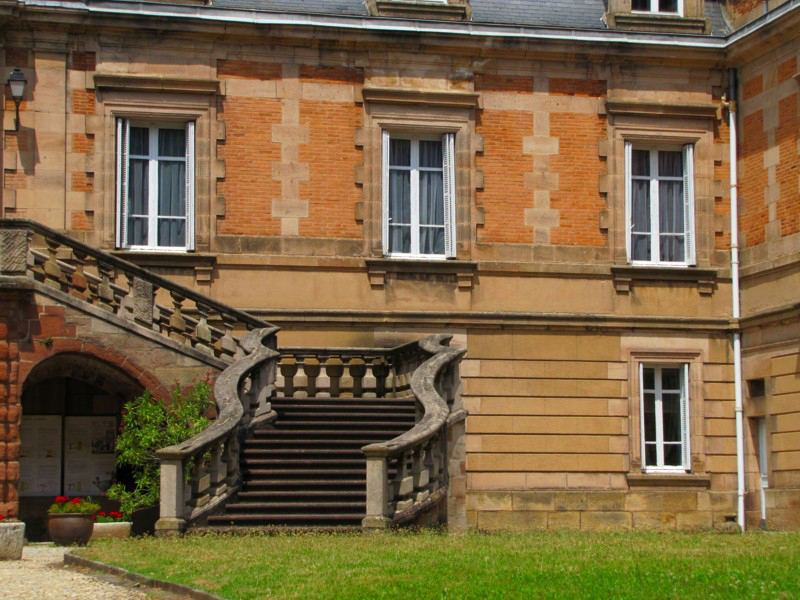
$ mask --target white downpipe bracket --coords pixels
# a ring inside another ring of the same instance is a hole
[[[731,265],[732,291],[732,318],[737,321],[737,328],[740,317],[739,264],[738,231],[738,197],[736,95],[736,71],[732,68],[729,72],[729,100],[727,104],[729,115],[730,141],[730,161]],[[745,475],[744,452],[743,389],[741,332],[737,329],[733,336],[735,396],[736,440],[737,464],[737,520],[742,532],[745,532]]]

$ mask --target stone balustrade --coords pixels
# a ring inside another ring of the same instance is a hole
[[[81,300],[125,320],[154,331],[171,340],[227,362],[242,354],[239,337],[249,331],[269,324],[244,312],[218,302],[115,256],[84,244],[33,221],[25,219],[0,219],[0,275],[27,277],[67,295]]]
[[[414,344],[404,346],[389,352],[392,375],[397,381],[408,381],[408,391],[400,392],[413,394],[418,404],[418,416],[416,425],[407,432],[387,442],[370,444],[362,448],[367,460],[367,513],[361,524],[366,528],[385,528],[409,522],[427,505],[432,506],[441,499],[447,488],[448,460],[447,427],[467,416],[461,404],[458,367],[466,349],[449,348],[450,335],[433,335]]]
[[[156,525],[157,533],[164,534],[184,531],[188,525],[200,522],[223,504],[237,490],[240,483],[239,460],[240,441],[248,429],[261,422],[275,417],[270,401],[274,393],[275,369],[279,355],[275,348],[277,327],[252,330],[241,339],[244,355],[220,374],[214,385],[214,395],[220,415],[206,430],[185,442],[158,450],[157,455],[161,463],[161,481],[160,518]]]

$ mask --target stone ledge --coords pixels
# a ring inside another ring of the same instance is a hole
[[[364,87],[362,93],[364,102],[396,104],[437,106],[463,108],[474,108],[478,107],[479,93],[469,92],[437,90],[426,90],[382,87]]]
[[[606,103],[607,112],[612,115],[643,116],[667,116],[716,119],[718,106],[711,103],[678,103],[646,102],[635,100],[612,98],[607,98]]]
[[[373,15],[383,17],[396,17],[410,19],[424,19],[458,21],[470,20],[472,12],[467,3],[457,4],[442,2],[409,1],[405,0],[368,0],[366,4]]]
[[[668,473],[628,473],[626,476],[630,489],[649,488],[679,488],[684,489],[688,488],[705,489],[709,489],[711,478],[709,474],[679,473],[674,474]]]
[[[155,76],[147,76],[123,74],[112,74],[94,73],[94,86],[101,90],[114,90],[156,92],[166,92],[213,95],[219,93],[219,81],[215,79],[187,78],[182,78]]]
[[[611,29],[622,29],[640,31],[671,33],[698,34],[706,33],[711,28],[708,20],[703,18],[685,17],[674,15],[670,15],[643,13],[619,13],[615,14],[607,13],[606,18]]]
[[[611,266],[612,276],[616,293],[629,294],[635,282],[666,282],[693,283],[697,285],[698,291],[701,295],[713,295],[718,277],[717,269],[708,269],[689,267],[671,267],[637,266]]]
[[[402,279],[411,274],[416,279],[451,282],[456,283],[458,288],[467,290],[473,287],[474,274],[477,269],[477,261],[444,260],[397,259],[367,258],[365,264],[371,287],[379,289],[383,288],[389,279]]]
[[[109,251],[113,255],[144,268],[173,268],[194,269],[195,283],[210,283],[217,255],[210,254],[161,252],[142,252],[119,250]]]

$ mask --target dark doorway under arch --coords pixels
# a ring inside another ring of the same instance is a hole
[[[114,479],[126,481],[128,473],[115,473],[114,462],[116,437],[124,404],[143,391],[132,377],[120,369],[93,357],[76,353],[62,353],[49,358],[34,367],[24,383],[21,401],[22,406],[19,497],[20,519],[26,522],[26,536],[30,540],[46,540],[46,511],[56,495],[91,496],[108,510],[117,506],[105,498],[105,492]]]

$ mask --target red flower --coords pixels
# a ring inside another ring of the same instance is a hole
[[[69,497],[67,496],[56,496],[55,501],[57,503],[65,503],[69,501]]]
[[[114,511],[113,510],[110,514],[111,517],[117,518],[121,518],[122,516],[122,514],[118,512]]]
[[[3,521],[5,518],[5,516],[0,514],[0,521]]]
[[[76,497],[71,500],[71,504],[76,505],[80,503],[82,498]]]
[[[103,516],[104,517],[108,515],[104,512],[99,512],[99,516]],[[112,515],[113,517],[113,512]]]

